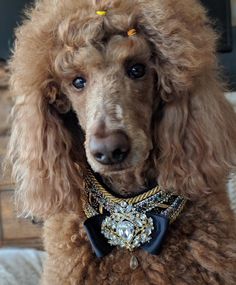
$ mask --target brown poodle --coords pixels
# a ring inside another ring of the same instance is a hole
[[[226,191],[227,177],[236,164],[236,118],[232,108],[223,97],[224,88],[218,77],[218,69],[215,52],[216,38],[205,12],[196,0],[39,0],[28,13],[23,25],[17,31],[17,41],[11,65],[12,74],[11,85],[16,98],[12,134],[9,149],[9,156],[13,164],[13,176],[17,183],[17,208],[25,216],[36,216],[44,219],[44,242],[48,257],[44,265],[42,285],[96,284],[111,285],[130,284],[183,285],[224,284],[231,285],[236,284],[236,257],[235,224]],[[96,257],[83,226],[86,217],[83,206],[85,199],[85,182],[89,168],[113,196],[130,197],[147,191],[157,182],[162,190],[187,198],[186,205],[175,222],[170,225],[161,253],[156,255],[139,248],[132,251],[117,246],[108,254],[101,258]]]

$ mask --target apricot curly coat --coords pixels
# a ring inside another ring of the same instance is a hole
[[[194,0],[47,0],[39,0],[28,12],[24,23],[17,31],[17,41],[11,65],[12,75],[11,83],[16,100],[12,133],[9,149],[9,156],[13,164],[13,175],[17,183],[17,203],[23,215],[40,217],[45,220],[44,241],[48,257],[44,265],[42,285],[88,284],[132,284],[185,285],[222,284],[232,285],[236,283],[236,253],[234,216],[230,209],[225,185],[229,172],[235,167],[236,121],[234,112],[223,96],[224,88],[218,77],[218,67],[216,61],[216,37],[202,7]],[[137,193],[144,190],[148,182],[154,179],[164,188],[186,196],[189,200],[183,212],[169,230],[167,239],[161,254],[156,257],[140,250],[131,253],[125,250],[117,249],[103,259],[96,259],[83,229],[84,214],[81,208],[81,195],[84,185],[82,180],[88,163],[99,174],[114,192],[124,195]],[[130,138],[131,150],[125,162],[118,165],[103,165],[98,163],[91,154],[89,144],[90,138],[100,130],[104,133],[121,129]],[[143,63],[146,67],[146,75],[138,80],[127,77],[126,67],[132,63]],[[87,84],[83,90],[76,90],[72,83],[76,76],[86,77]],[[140,264],[136,270],[130,270],[130,258],[135,253]],[[128,37],[126,33],[131,27],[137,30],[136,36]],[[107,10],[107,16],[98,16],[95,10]]]

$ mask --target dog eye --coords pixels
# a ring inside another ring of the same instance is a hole
[[[141,64],[137,63],[139,64],[136,64],[132,66],[127,69],[128,76],[132,79],[137,79],[143,77],[145,75],[146,71],[145,65]]]
[[[86,85],[86,79],[85,79],[82,77],[76,77],[73,81],[73,83],[72,83],[75,88],[78,89],[83,89]]]

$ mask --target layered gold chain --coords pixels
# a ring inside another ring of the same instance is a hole
[[[104,197],[105,198],[113,202],[114,203],[120,203],[124,201],[129,204],[132,205],[136,204],[153,196],[161,191],[161,189],[159,185],[149,191],[138,195],[134,197],[128,198],[119,198],[114,196],[110,193],[103,187],[102,186],[92,174],[91,171],[88,171],[88,175],[85,177],[85,181],[89,184],[87,185],[94,185],[96,188]],[[161,206],[165,208],[166,207],[163,205]],[[165,206],[167,207],[169,206],[167,205]]]
[[[122,198],[116,197],[110,193],[101,185],[89,169],[85,178],[86,192],[86,196],[83,200],[83,208],[86,216],[89,218],[98,214],[103,214],[104,210],[104,206],[101,202],[103,200],[107,201],[107,203],[111,205],[125,203],[129,204],[129,205],[137,207],[141,203],[146,200],[158,194],[162,195],[169,195],[169,197],[178,197],[175,199],[179,199],[178,204],[175,208],[173,205],[164,203],[165,199],[159,202],[150,202],[149,204],[151,208],[159,209],[163,213],[169,217],[170,223],[174,222],[179,215],[182,211],[186,203],[186,199],[180,196],[176,196],[171,194],[167,194],[166,192],[162,190],[160,186],[157,186],[150,190],[146,192],[130,198]],[[99,197],[100,202],[97,202],[95,207],[93,200],[94,195],[94,191]]]

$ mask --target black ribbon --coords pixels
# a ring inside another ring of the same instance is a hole
[[[101,232],[101,226],[103,221],[109,214],[102,214],[91,217],[84,222],[84,226],[88,237],[94,251],[97,257],[101,258],[110,253],[114,247],[110,245],[105,237]],[[152,239],[148,242],[139,247],[151,254],[156,255],[160,253],[163,243],[165,239],[168,227],[169,222],[168,218],[162,215],[150,212],[145,215],[152,218],[153,222],[154,228],[151,235]]]

